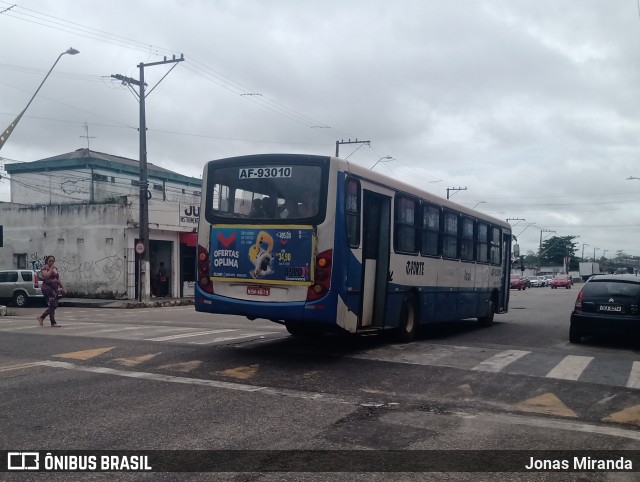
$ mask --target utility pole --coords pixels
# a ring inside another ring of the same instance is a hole
[[[460,191],[466,191],[467,189],[467,187],[460,187],[456,188],[448,188],[446,189],[447,193],[447,199],[449,199],[450,198],[450,192],[453,191],[453,194],[451,194],[452,197],[455,193],[456,193]]]
[[[166,58],[162,61],[138,65],[141,79],[137,80],[117,74],[110,77],[121,80],[123,84],[139,86],[138,98],[139,102],[139,159],[140,168],[139,187],[139,243],[143,244],[143,249],[139,256],[138,297],[138,301],[144,301],[148,299],[150,287],[149,270],[149,230],[148,203],[150,195],[148,188],[147,161],[145,99],[170,72],[180,62],[185,60],[183,54],[176,60],[175,54],[171,60]],[[175,64],[149,92],[145,94],[144,68],[153,66],[162,65],[171,63]]]
[[[335,157],[339,157],[339,146],[342,144],[365,144],[370,145],[370,141],[369,140],[365,141],[360,141],[356,138],[353,142],[350,138],[348,141],[341,140],[336,142],[336,146]]]

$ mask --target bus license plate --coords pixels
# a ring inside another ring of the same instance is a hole
[[[251,286],[247,286],[247,294],[250,295],[265,296],[269,296],[270,294],[270,287]]]
[[[622,307],[620,306],[605,305],[601,305],[600,307],[600,311],[615,312],[622,312]]]

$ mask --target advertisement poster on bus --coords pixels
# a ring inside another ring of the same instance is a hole
[[[210,256],[211,262],[210,271],[212,279],[229,281],[238,280],[254,281],[271,284],[310,285],[312,279],[314,239],[313,229],[308,226],[263,226],[212,226],[210,238]]]

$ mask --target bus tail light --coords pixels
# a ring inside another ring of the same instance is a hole
[[[322,296],[329,290],[330,286],[332,255],[332,250],[328,250],[317,254],[313,284],[308,288],[307,301],[312,301],[318,299]]]
[[[577,312],[582,312],[582,304],[583,296],[582,289],[579,293],[575,302],[574,309]]]
[[[213,286],[212,282],[210,278],[209,269],[209,254],[207,250],[202,246],[198,244],[197,272],[199,286],[206,292],[213,293]]]

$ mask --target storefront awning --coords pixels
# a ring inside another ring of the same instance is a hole
[[[181,244],[185,244],[190,247],[196,247],[197,245],[197,233],[193,232],[181,232],[180,235],[180,242]]]

